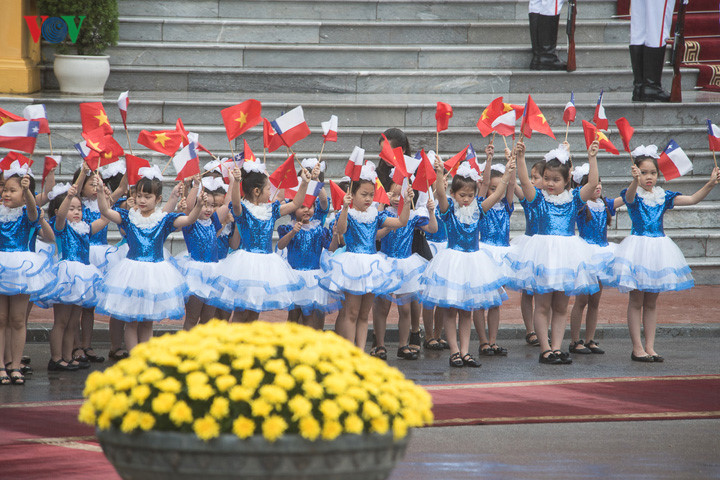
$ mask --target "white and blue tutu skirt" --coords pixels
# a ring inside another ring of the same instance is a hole
[[[323,262],[323,272],[319,279],[320,286],[331,293],[361,295],[371,293],[375,295],[380,295],[392,293],[400,286],[401,282],[396,259],[390,260],[377,253],[371,254],[344,251],[336,252]]]
[[[610,242],[607,246],[601,246],[589,243],[588,244],[592,252],[593,258],[601,259],[601,264],[598,271],[597,278],[601,282],[603,287],[617,287],[616,280],[612,270],[615,254],[618,244]]]
[[[595,293],[599,290],[598,275],[606,261],[602,255],[596,255],[587,242],[576,236],[542,235],[534,235],[523,243],[513,245],[506,257],[510,268],[507,286],[515,290],[524,290],[531,294],[543,294],[557,291],[562,292],[569,296]]]
[[[447,241],[443,242],[436,242],[428,240],[428,244],[432,253],[433,257],[439,253],[441,251],[447,248]]]
[[[188,288],[188,295],[193,295],[205,301],[216,296],[219,292],[212,286],[215,284],[220,271],[219,262],[204,262],[194,261],[187,253],[176,257],[170,257],[169,260],[181,273],[184,278]]]
[[[301,289],[294,292],[294,302],[295,308],[300,308],[304,315],[309,315],[314,312],[329,313],[339,310],[342,306],[343,295],[329,292],[319,286],[318,278],[324,272],[320,269],[314,270],[293,270],[305,281],[305,286]]]
[[[91,264],[97,267],[101,272],[105,273],[126,257],[129,249],[127,243],[123,243],[118,245],[110,245],[106,244],[100,245],[90,245],[89,251],[90,257],[89,259]]]
[[[654,237],[631,235],[623,240],[616,248],[615,257],[612,267],[612,273],[616,281],[618,290],[624,293],[634,290],[657,293],[667,291],[676,291],[688,289],[694,286],[694,281],[689,267],[682,252],[669,237]]]
[[[502,274],[506,277],[509,277],[510,273],[509,264],[506,257],[512,247],[510,246],[500,246],[483,243],[481,242],[479,246],[481,250],[484,250],[489,253],[492,257],[494,261],[497,268],[501,269]]]
[[[56,281],[54,288],[37,300],[36,304],[44,308],[57,304],[77,305],[86,308],[94,308],[98,302],[103,280],[103,275],[98,268],[93,265],[87,265],[81,262],[69,260],[60,260],[56,266]]]
[[[427,267],[428,261],[418,254],[413,254],[406,258],[395,258],[389,257],[382,253],[379,254],[390,262],[395,260],[401,280],[399,287],[394,291],[389,294],[380,295],[398,305],[403,305],[418,299],[422,287],[420,283],[420,278],[426,267]]]
[[[248,310],[259,312],[274,310],[286,310],[294,307],[294,294],[304,286],[304,281],[280,256],[273,253],[256,253],[243,250],[237,250],[218,263],[218,277],[213,285],[217,293],[215,297],[208,299],[208,303],[224,310]]]
[[[51,290],[55,282],[55,264],[52,256],[45,253],[40,253],[25,251],[19,252],[0,252],[0,295],[11,296],[21,294],[30,294],[30,301],[34,301]]]
[[[420,279],[422,290],[420,300],[426,308],[440,307],[445,308],[454,308],[467,311],[478,309],[487,309],[499,306],[509,297],[502,287],[507,279],[503,273],[503,269],[497,267],[493,258],[490,253],[482,249],[474,252],[465,252],[448,248],[437,254],[428,264]]]
[[[143,262],[125,258],[110,269],[105,276],[100,295],[100,300],[95,308],[97,312],[126,322],[143,321],[159,321],[165,319],[181,319],[185,312],[185,304],[188,288],[182,275],[169,261],[153,262]]]

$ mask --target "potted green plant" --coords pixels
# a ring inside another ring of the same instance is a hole
[[[48,41],[55,44],[54,72],[59,83],[60,89],[63,93],[85,94],[102,94],[110,71],[109,56],[103,54],[108,47],[118,44],[118,11],[117,0],[38,0],[39,15],[48,17],[42,24],[43,37]]]

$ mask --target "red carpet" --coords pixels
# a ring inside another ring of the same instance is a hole
[[[720,418],[720,375],[703,376],[581,379],[455,385],[435,385],[426,387],[433,397],[435,420],[433,426],[485,424],[583,422]]]

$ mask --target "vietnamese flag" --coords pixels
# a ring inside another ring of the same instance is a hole
[[[295,155],[291,154],[269,177],[269,180],[276,189],[288,189],[299,185],[298,177],[296,176],[295,165]]]
[[[331,199],[333,208],[335,211],[339,211],[342,209],[346,192],[339,186],[331,180],[329,181],[331,193]]]
[[[40,124],[36,121],[17,121],[5,123],[0,127],[0,147],[21,151],[32,154],[34,151],[35,146],[40,129]]]
[[[4,171],[9,169],[11,165],[14,161],[18,161],[21,166],[25,165],[31,167],[34,162],[29,158],[17,152],[11,151],[0,162],[0,170]]]
[[[271,124],[267,119],[263,118],[263,140],[264,148],[267,148],[269,152],[273,152],[279,148],[283,145],[282,139],[276,133]]]
[[[449,104],[442,102],[437,102],[435,118],[436,118],[436,131],[439,132],[443,131],[447,129],[449,124],[449,119],[453,117],[453,112],[452,108]]]
[[[344,173],[347,176],[353,181],[358,181],[360,177],[361,170],[364,163],[364,154],[365,150],[360,147],[355,146],[353,151],[346,165]]]
[[[624,117],[622,117],[615,121],[623,143],[624,150],[629,153],[631,153],[631,151],[629,143],[633,135],[634,131],[633,127],[629,123],[629,121]]]
[[[41,185],[44,185],[46,178],[50,172],[56,168],[60,165],[62,159],[62,155],[48,155],[50,156],[45,156],[43,168],[42,179]]]
[[[421,157],[421,162],[418,167],[415,174],[415,179],[412,185],[413,189],[423,192],[427,192],[430,185],[434,184],[437,178],[437,174],[432,163],[431,163],[423,148],[420,153]]]
[[[720,151],[720,128],[716,125],[712,123],[710,119],[707,118],[709,147],[710,151]]]
[[[40,125],[40,129],[39,133],[44,134],[50,134],[50,130],[48,122],[47,117],[46,109],[44,104],[33,104],[35,105],[30,105],[24,108],[22,115],[28,120],[33,120],[38,121]]]
[[[120,94],[118,100],[118,105],[122,119],[125,129],[127,129],[126,118],[127,120],[127,112],[129,104],[129,91],[125,91]]]
[[[124,155],[124,151],[121,145],[116,141],[112,135],[104,135],[104,131],[101,127],[90,132],[82,132],[82,136],[86,139],[87,146],[100,154],[100,167],[114,162],[118,160],[120,156]]]
[[[131,186],[135,185],[140,178],[141,178],[138,172],[140,168],[146,167],[150,167],[150,163],[148,160],[128,154],[125,155],[127,176],[128,184]]]
[[[573,123],[576,118],[576,109],[574,101],[574,92],[571,93],[570,101],[566,105],[563,114],[563,122],[566,124]]]
[[[607,152],[615,155],[619,155],[619,151],[617,149],[603,132],[599,131],[596,126],[584,120],[582,122],[587,149],[589,148],[593,141],[597,139],[599,143],[599,147]]]
[[[503,97],[498,97],[493,100],[483,112],[477,123],[477,127],[482,135],[485,137],[493,132],[492,123],[496,118],[505,113],[505,105],[503,101]]]
[[[0,126],[6,123],[18,121],[27,121],[24,117],[14,114],[4,109],[0,108]]]
[[[91,170],[96,170],[99,166],[100,154],[96,151],[92,149],[87,145],[87,141],[83,141],[74,145],[75,149],[79,152],[84,161]]]
[[[173,164],[176,171],[177,172],[176,181],[181,181],[189,177],[191,177],[200,173],[199,159],[195,148],[195,144],[191,142],[191,143],[179,151],[172,159]]]
[[[330,141],[333,142],[337,142],[338,124],[338,117],[335,115],[331,115],[330,120],[326,122],[322,122],[321,125],[323,132],[324,142]]]
[[[246,140],[244,140],[244,144],[243,157],[244,161],[253,162],[257,161],[257,159],[255,156]]]
[[[101,102],[88,102],[84,103],[80,103],[80,111],[82,127],[82,131],[89,132],[98,128],[103,127],[105,134],[112,134],[113,130],[110,124],[104,108]]]
[[[170,130],[152,131],[142,130],[139,134],[137,142],[142,145],[155,151],[171,156],[175,154],[183,142],[182,134],[174,130]]]
[[[382,142],[381,151],[379,157],[391,165],[395,165],[395,155],[392,148],[391,144],[383,133],[381,135],[383,139],[383,144]]]
[[[606,116],[604,108],[602,104],[603,90],[601,90],[597,104],[594,112],[593,121],[599,130],[607,130],[609,126],[608,120]]]
[[[451,173],[454,174],[454,173],[461,162],[465,160],[468,151],[469,145],[457,154],[452,157],[444,163],[444,167]]]
[[[311,132],[305,120],[302,107],[298,106],[271,122],[272,127],[280,137],[284,145],[290,147],[298,141],[310,135]]]
[[[254,99],[249,99],[237,105],[221,110],[221,114],[225,127],[228,140],[231,141],[238,136],[242,134],[252,127],[256,125],[262,120],[261,113],[262,107],[260,102]]]
[[[380,182],[379,178],[376,178],[375,183],[375,189],[373,201],[387,205],[390,205],[390,201],[386,191]]]
[[[409,172],[406,164],[404,152],[402,147],[397,147],[393,149],[394,157],[394,162],[391,164],[395,167],[395,171],[392,179],[394,183],[398,184],[402,184],[404,178],[408,178],[412,175]]]
[[[551,129],[545,117],[533,100],[529,94],[523,115],[523,120],[521,124],[521,131],[527,138],[531,138],[533,130],[549,136],[554,139],[556,138]]]

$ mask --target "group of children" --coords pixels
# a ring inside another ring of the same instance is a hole
[[[529,343],[541,345],[541,364],[571,364],[570,354],[561,350],[570,295],[577,297],[571,316],[571,353],[603,353],[594,338],[602,286],[612,286],[629,293],[628,324],[633,343],[632,360],[655,363],[663,360],[654,347],[657,294],[693,286],[689,267],[677,246],[662,231],[663,212],[676,206],[698,204],[720,180],[720,170],[714,169],[707,184],[690,197],[658,188],[657,149],[641,146],[633,152],[632,182],[617,199],[603,197],[597,164],[597,141],[588,148],[588,164],[571,166],[568,144],[561,145],[527,170],[522,141],[505,151],[505,165],[493,163],[494,147],[486,147],[486,164],[461,162],[448,183],[443,161],[430,152],[438,178],[426,194],[393,182],[389,164],[364,163],[358,180],[339,182],[346,192],[342,207],[328,223],[329,201],[322,189],[311,207],[304,205],[308,181],[322,180],[324,163],[306,158],[298,172],[300,184],[292,200],[279,200],[261,161],[247,162],[232,169],[226,183],[217,161],[208,164],[206,173],[176,187],[162,209],[163,176],[157,167],[140,168],[138,182],[129,188],[123,172],[113,168],[106,176],[80,168],[71,184],[46,186],[37,197],[31,171],[17,163],[4,173],[0,219],[0,349],[7,368],[0,368],[0,384],[24,384],[22,358],[29,305],[54,308],[49,370],[76,370],[104,360],[91,347],[94,311],[110,316],[111,358],[125,358],[129,349],[151,337],[154,320],[185,318],[185,329],[215,317],[247,322],[270,310],[289,310],[288,320],[323,329],[325,314],[338,311],[335,332],[364,349],[371,308],[375,335],[371,355],[387,358],[384,340],[387,317],[393,302],[399,310],[400,358],[417,360],[420,348],[420,318],[425,326],[427,349],[449,349],[451,367],[480,367],[469,347],[473,322],[480,338],[479,355],[507,355],[507,350],[496,344],[501,304],[508,298],[505,287],[523,292],[521,306]],[[607,227],[619,206],[627,205],[632,223],[631,235],[618,245],[607,243]],[[526,234],[509,241],[510,220],[516,195],[526,216]],[[182,231],[188,253],[172,258],[163,245],[173,231]],[[407,137],[398,129],[384,132],[392,146],[410,153]],[[118,245],[107,245],[107,224],[116,223],[123,239]],[[378,178],[388,192],[389,206],[374,202]],[[279,226],[277,252],[272,242],[276,221],[289,214],[292,222]],[[583,308],[587,307],[585,340],[579,339]],[[406,156],[408,171],[414,172],[418,162]],[[46,220],[38,205],[49,202]]]

